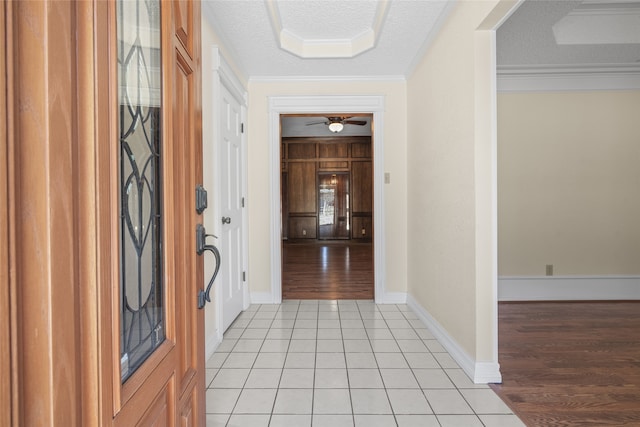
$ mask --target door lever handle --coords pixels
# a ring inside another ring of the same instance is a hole
[[[222,223],[225,224],[230,224],[231,222],[231,217],[222,217]]]
[[[207,244],[205,243],[206,237],[211,236],[215,237],[217,236],[206,234],[203,224],[198,224],[196,228],[196,246],[197,244],[196,252],[201,256],[205,251],[209,251],[214,255],[215,261],[215,269],[206,289],[207,290],[200,290],[197,297],[198,303],[198,309],[204,308],[206,302],[211,302],[210,295],[211,289],[220,268],[221,257],[218,249],[215,245]]]

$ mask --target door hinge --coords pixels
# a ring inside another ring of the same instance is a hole
[[[244,123],[241,123],[240,126],[240,132],[243,133],[244,133]]]
[[[241,199],[241,207],[243,207],[244,209],[245,205],[245,199],[243,196]]]
[[[246,273],[244,270],[242,273],[242,281],[245,282],[246,280]]]

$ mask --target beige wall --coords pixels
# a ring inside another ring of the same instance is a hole
[[[495,268],[492,190],[492,101],[492,33],[475,31],[479,28],[490,28],[513,3],[490,1],[459,1],[422,61],[408,82],[408,217],[408,272],[409,294],[432,315],[474,362],[497,362]],[[500,12],[490,14],[498,4]]]
[[[406,202],[407,183],[406,178],[406,84],[402,81],[359,82],[355,81],[339,82],[295,82],[277,83],[256,81],[249,84],[248,151],[249,253],[249,272],[251,292],[271,292],[270,239],[270,182],[269,117],[268,96],[304,95],[385,95],[384,138],[384,171],[391,173],[391,183],[384,186],[385,204],[386,250],[387,254],[385,287],[387,292],[406,292],[407,283],[406,270]]]
[[[500,94],[498,98],[498,138],[499,274],[507,276],[544,276],[546,263],[554,265],[554,275],[640,275],[640,249],[640,91],[617,92]]]

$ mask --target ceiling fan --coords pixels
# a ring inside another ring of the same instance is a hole
[[[348,120],[353,116],[335,116],[333,117],[325,117],[328,119],[326,121],[322,121],[307,123],[306,126],[313,125],[322,124],[327,125],[330,131],[334,133],[342,132],[344,125],[354,125],[363,126],[367,124],[367,120]]]

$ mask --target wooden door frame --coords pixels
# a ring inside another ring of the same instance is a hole
[[[81,34],[85,28],[86,8],[93,5],[65,2],[3,2],[1,16],[2,45],[6,47],[2,63],[3,104],[0,112],[3,141],[0,150],[0,165],[4,175],[0,179],[0,195],[4,200],[0,217],[1,261],[2,291],[0,301],[2,306],[0,337],[3,345],[10,344],[1,360],[3,373],[12,372],[2,376],[2,425],[82,425],[95,406],[86,395],[91,394],[84,375],[90,362],[80,355],[79,350],[90,334],[91,325],[83,325],[85,288],[81,280],[84,255],[79,241],[84,224],[78,213],[84,184],[80,179],[86,145],[93,145],[93,139],[81,143],[80,135],[86,131],[80,106],[85,95],[80,88],[85,75],[83,44],[69,34]],[[4,399],[7,389],[12,395]]]
[[[384,121],[385,96],[373,95],[329,96],[269,96],[269,126],[271,225],[270,229],[271,281],[271,292],[260,299],[252,298],[253,302],[268,303],[282,303],[282,230],[280,206],[281,189],[280,184],[281,175],[280,148],[281,144],[280,121],[280,114],[328,114],[337,112],[359,114],[372,114],[375,125],[372,136],[373,178],[373,217],[375,234],[374,241],[374,291],[376,303],[406,303],[405,293],[387,292],[386,287],[385,215],[384,204]]]
[[[13,288],[14,281],[10,280],[11,262],[10,255],[10,222],[9,183],[10,168],[12,163],[9,158],[9,150],[7,122],[8,102],[7,89],[8,73],[7,60],[11,53],[7,37],[6,3],[0,6],[0,37],[2,37],[1,45],[6,47],[4,53],[0,55],[0,108],[0,133],[1,137],[0,154],[0,203],[0,372],[4,373],[0,386],[0,425],[7,426],[13,425],[12,421],[14,410],[13,406],[14,402],[16,379],[11,373],[16,372],[15,365],[14,347],[12,340],[16,335],[12,328],[16,324],[12,319],[13,315],[11,297],[15,292]]]

